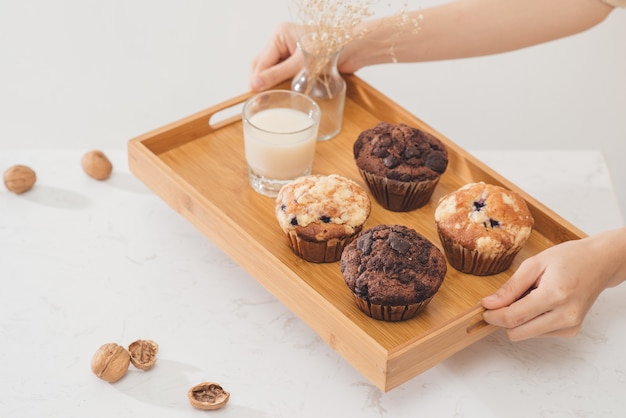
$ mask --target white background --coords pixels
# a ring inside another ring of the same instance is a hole
[[[248,91],[249,62],[268,41],[278,21],[293,20],[289,0],[233,0],[223,1],[191,0],[103,0],[6,0],[0,7],[0,148],[48,147],[61,148],[124,148],[128,139]],[[358,74],[401,105],[466,149],[601,149],[607,159],[622,207],[626,207],[626,128],[626,10],[616,10],[599,26],[579,35],[524,50],[488,57],[434,63],[387,65],[362,69]],[[409,1],[410,7],[425,7],[442,1]],[[399,10],[399,6],[391,5],[389,11]]]

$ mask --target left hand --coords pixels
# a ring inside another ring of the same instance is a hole
[[[483,316],[484,320],[491,324],[505,328],[509,338],[514,341],[543,336],[552,336],[573,337],[579,333],[584,318],[599,295],[607,286],[610,277],[603,273],[604,256],[598,253],[593,237],[559,244],[525,260],[507,282],[493,294],[482,299],[483,307],[487,309]]]

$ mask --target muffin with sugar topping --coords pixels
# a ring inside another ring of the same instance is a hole
[[[448,262],[456,269],[462,272],[477,275],[488,275],[500,273],[509,267],[530,236],[534,225],[534,219],[524,200],[519,194],[499,186],[478,182],[468,184],[441,198],[435,210],[435,222]]]
[[[362,229],[371,212],[371,202],[365,190],[353,180],[334,174],[330,175],[312,175],[301,177],[281,188],[275,202],[275,211],[278,222],[286,236],[289,244],[294,253],[307,261],[321,263],[338,261],[344,248]]]

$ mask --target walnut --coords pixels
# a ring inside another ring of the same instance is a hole
[[[108,178],[112,171],[112,164],[105,154],[101,151],[96,150],[85,153],[82,158],[81,163],[84,171],[91,177],[97,180],[104,180]]]
[[[30,167],[22,165],[14,165],[5,171],[3,177],[6,188],[10,191],[17,194],[21,194],[31,189],[36,181],[36,174]]]
[[[137,340],[130,344],[128,350],[130,353],[130,362],[137,368],[143,370],[148,370],[153,367],[156,362],[158,349],[158,344],[151,340]]]
[[[191,404],[194,408],[206,410],[210,410],[222,408],[229,401],[230,393],[225,391],[219,384],[211,382],[204,382],[192,387],[188,392],[188,397]]]
[[[123,347],[115,343],[108,343],[101,346],[92,358],[91,364],[91,368],[94,374],[100,378],[110,383],[116,382],[124,376],[128,370],[130,362],[130,353]]]

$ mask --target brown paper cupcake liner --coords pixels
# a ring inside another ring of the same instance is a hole
[[[439,179],[410,182],[399,181],[376,175],[360,169],[360,173],[375,199],[380,205],[389,210],[399,212],[405,212],[417,209],[425,205],[430,199],[438,183]]]
[[[481,276],[491,275],[499,273],[508,269],[521,249],[521,247],[511,252],[493,255],[491,254],[482,254],[478,251],[466,249],[463,246],[453,242],[439,233],[440,238],[444,252],[451,266],[464,273]]]
[[[306,261],[318,263],[332,263],[340,260],[343,250],[358,234],[361,229],[357,228],[354,235],[341,239],[334,238],[327,241],[310,241],[302,239],[296,232],[291,232],[287,233],[288,244],[295,254],[302,258]]]
[[[361,298],[353,294],[357,307],[367,315],[375,319],[385,321],[400,321],[407,320],[412,318],[425,309],[434,296],[434,295],[423,301],[411,304],[399,306],[393,306],[373,304],[366,300]]]

